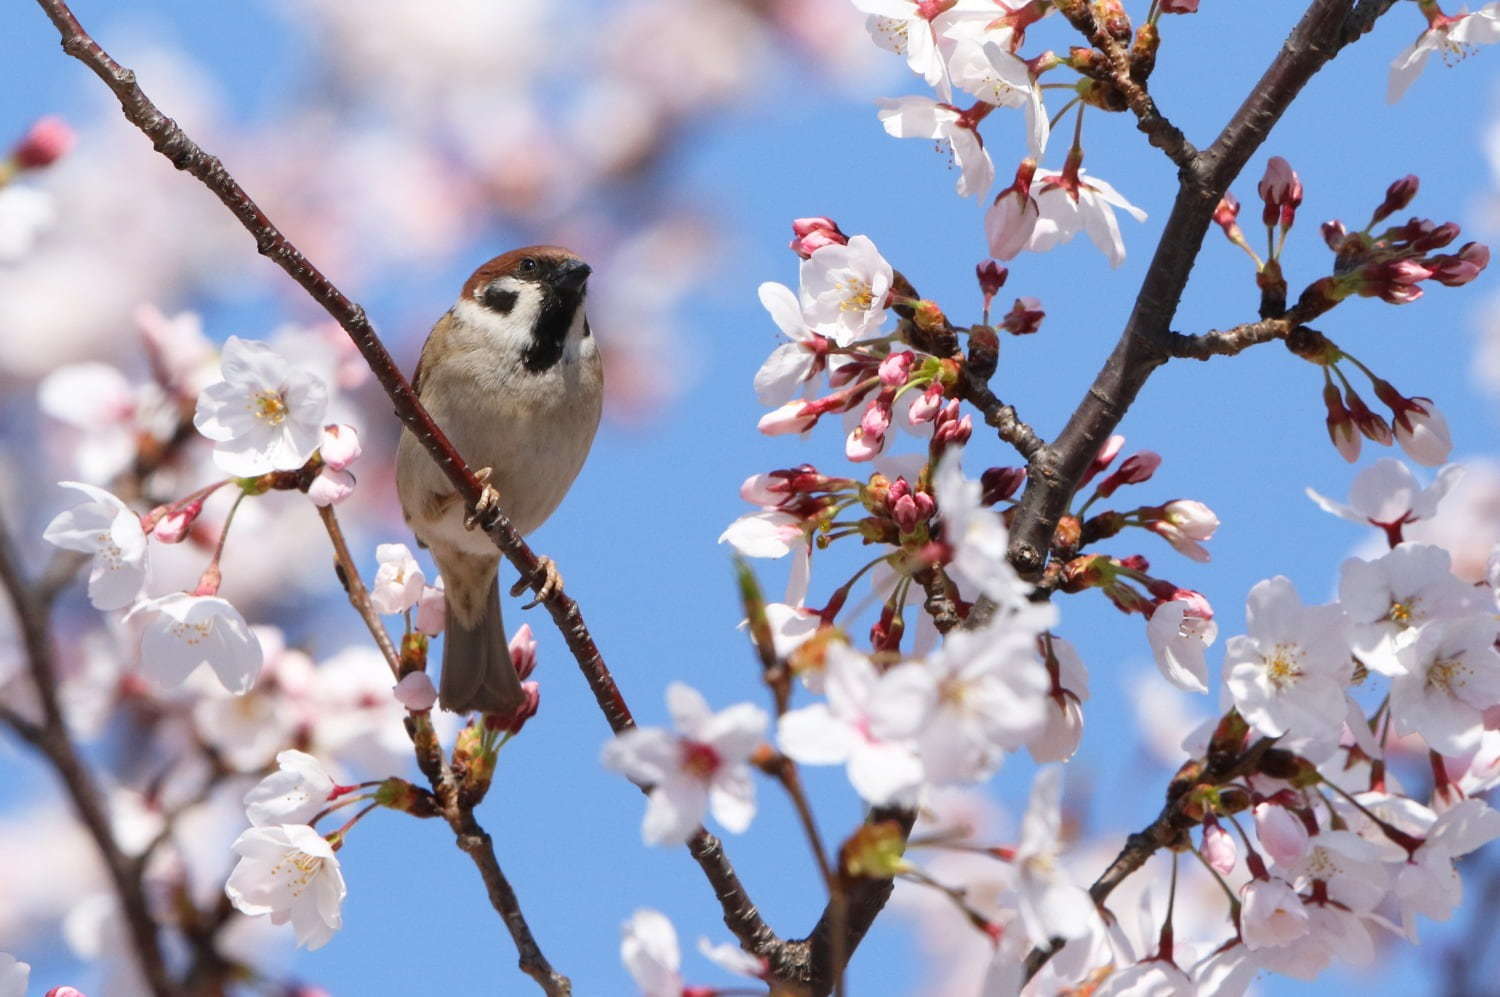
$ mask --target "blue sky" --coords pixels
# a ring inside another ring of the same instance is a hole
[[[736,488],[752,472],[802,462],[841,467],[841,440],[831,426],[806,439],[757,437],[751,376],[777,339],[754,294],[761,280],[795,281],[795,260],[784,249],[790,217],[823,213],[874,239],[892,263],[957,320],[978,320],[972,265],[984,254],[980,206],[952,194],[953,175],[928,143],[887,138],[875,120],[872,98],[922,92],[910,76],[830,82],[786,66],[782,75],[704,130],[668,168],[668,180],[709,205],[727,239],[714,249],[711,275],[685,307],[693,355],[661,358],[662,374],[687,383],[675,404],[645,426],[607,425],[568,500],[533,543],[558,561],[639,721],[663,722],[662,690],[673,677],[692,681],[716,706],[762,697],[753,660],[733,628],[739,617],[726,552],[714,538],[743,509]],[[1173,363],[1154,376],[1121,427],[1131,446],[1162,453],[1163,469],[1130,499],[1201,498],[1223,521],[1209,566],[1191,565],[1152,537],[1118,551],[1145,553],[1163,574],[1211,596],[1225,637],[1241,631],[1243,595],[1260,578],[1287,573],[1310,602],[1332,594],[1339,562],[1363,535],[1303,499],[1305,485],[1342,498],[1354,473],[1326,442],[1318,371],[1272,343],[1227,361]],[[543,641],[544,712],[504,753],[497,785],[481,812],[545,950],[582,995],[626,991],[617,956],[618,924],[637,906],[658,906],[675,920],[689,950],[699,933],[724,940],[712,896],[685,853],[639,847],[640,795],[596,765],[606,729],[545,618],[530,616]],[[1449,71],[1435,64],[1397,107],[1384,104],[1385,64],[1421,30],[1414,5],[1403,4],[1313,81],[1233,188],[1254,218],[1254,183],[1268,155],[1285,155],[1299,171],[1307,194],[1283,264],[1294,291],[1327,270],[1317,222],[1337,215],[1359,228],[1391,179],[1415,171],[1423,181],[1413,213],[1462,221],[1470,238],[1494,184],[1484,164],[1484,132],[1495,112],[1495,53],[1482,53]],[[336,993],[419,992],[425,983],[527,992],[477,878],[440,825],[377,813],[342,853],[351,892],[342,933],[321,952],[296,954],[294,971]],[[1015,261],[1005,293],[1038,296],[1049,314],[1039,336],[1005,342],[994,388],[1046,437],[1055,435],[1117,337],[1176,187],[1172,168],[1121,116],[1089,114],[1086,165],[1150,214],[1145,224],[1121,220],[1130,257],[1114,272],[1085,240]],[[1496,405],[1477,391],[1470,372],[1475,327],[1491,295],[1486,278],[1466,290],[1438,289],[1403,309],[1360,299],[1336,310],[1318,327],[1410,394],[1432,396],[1447,412],[1459,457],[1495,454]],[[1086,817],[1092,831],[1136,829],[1155,814],[1168,773],[1141,760],[1127,703],[1132,681],[1152,666],[1141,628],[1088,593],[1063,601],[1061,633],[1077,643],[1093,679],[1084,745],[1067,778],[1095,789]],[[1198,17],[1167,19],[1153,91],[1165,113],[1205,146],[1275,51],[1299,5],[1206,3]],[[141,1],[127,20],[166,30],[223,90],[232,120],[253,121],[292,100],[309,75],[305,45],[267,5]],[[59,52],[49,25],[32,5],[0,9],[0,135],[17,133],[38,113],[92,114],[99,85]],[[758,905],[786,936],[806,932],[821,906],[816,875],[784,800],[763,784],[763,811],[748,834],[727,844]],[[1254,318],[1254,277],[1244,256],[1211,234],[1174,327],[1187,333]],[[440,313],[467,270],[487,253],[452,260],[365,299],[400,355],[413,356],[422,331],[409,316]],[[852,994],[905,993],[921,973],[907,924],[884,917],[859,953],[850,976]],[[1423,994],[1433,985],[1404,945],[1373,974],[1331,973],[1316,984],[1266,980],[1262,992],[1287,995],[1356,984],[1371,994]],[[833,837],[859,820],[857,802],[835,773],[811,773],[821,821]],[[270,296],[233,309],[234,326],[209,321],[215,336],[272,329],[284,316]],[[1004,179],[1022,135],[1018,116],[985,132]],[[1023,806],[1032,767],[1018,757],[994,781],[998,799]],[[108,46],[123,18],[111,3],[76,4]],[[981,431],[971,447],[970,470],[1015,459]],[[812,602],[838,584],[847,550],[819,563]],[[0,802],[49,788],[32,770]],[[690,951],[689,978],[723,981]],[[780,587],[780,565],[763,571],[769,590]],[[28,951],[40,967],[66,964]],[[350,619],[325,624],[358,635]],[[1430,956],[1445,934],[1429,929]]]

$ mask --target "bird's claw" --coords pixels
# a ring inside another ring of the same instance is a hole
[[[482,485],[481,494],[472,512],[464,518],[464,528],[471,531],[483,524],[498,510],[500,498],[499,494],[489,483],[493,468],[485,467],[475,471],[474,476]]]
[[[562,590],[564,581],[553,559],[544,555],[539,557],[537,571],[529,578],[522,578],[509,590],[512,597],[518,596],[530,585],[536,585],[536,598],[521,608],[530,609],[545,601],[555,593]]]

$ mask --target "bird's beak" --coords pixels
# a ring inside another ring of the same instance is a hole
[[[590,266],[581,260],[571,259],[559,264],[554,274],[552,282],[554,287],[559,290],[575,293],[582,290],[592,271]]]

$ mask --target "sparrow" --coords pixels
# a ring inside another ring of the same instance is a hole
[[[499,551],[484,533],[472,529],[485,511],[498,505],[522,536],[540,527],[560,504],[590,450],[602,411],[603,373],[600,355],[584,309],[590,266],[569,250],[554,246],[534,246],[510,251],[482,265],[468,278],[456,303],[433,327],[423,348],[412,384],[422,403],[486,487],[473,517],[445,475],[409,429],[402,432],[396,458],[397,489],[405,517],[421,544],[431,551],[444,583],[448,611],[439,695],[441,707],[455,713],[479,712],[512,715],[526,700],[508,650],[499,597]],[[562,582],[551,559],[542,557],[546,580],[539,591],[539,601]],[[511,592],[518,595],[528,582],[523,578]]]

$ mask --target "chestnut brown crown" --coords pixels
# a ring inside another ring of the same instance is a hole
[[[482,302],[484,293],[496,280],[507,276],[519,280],[543,284],[557,291],[575,293],[581,291],[591,272],[591,268],[578,255],[561,246],[538,245],[511,250],[481,265],[466,282],[461,293],[463,297]]]

